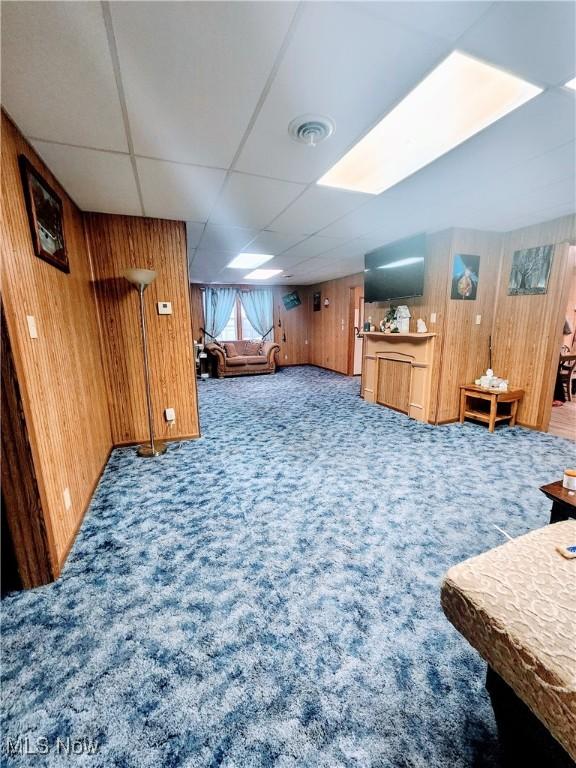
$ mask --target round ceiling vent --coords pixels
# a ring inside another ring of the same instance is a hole
[[[311,146],[315,146],[330,137],[333,133],[335,129],[333,121],[326,117],[317,115],[303,115],[292,120],[287,128],[290,135],[294,140]]]

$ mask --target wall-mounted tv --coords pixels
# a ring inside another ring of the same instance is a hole
[[[424,278],[426,254],[426,236],[421,234],[386,245],[369,252],[365,256],[364,287],[364,298],[366,302],[382,302],[422,296],[424,289]]]

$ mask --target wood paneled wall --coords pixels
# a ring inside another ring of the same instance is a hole
[[[84,233],[82,214],[7,117],[2,113],[2,290],[7,326],[37,480],[47,534],[54,547],[55,574],[65,559],[112,445],[91,268]],[[71,274],[65,274],[34,255],[18,165],[19,153],[23,153],[61,196],[64,213],[64,230]],[[29,338],[26,315],[36,317],[38,339]],[[66,487],[70,490],[71,506],[66,510],[63,493]]]
[[[455,421],[459,415],[459,385],[473,382],[489,366],[489,338],[491,334],[500,262],[501,236],[497,233],[458,229],[451,231],[451,239],[447,262],[444,269],[445,285],[445,310],[442,314],[442,333],[441,368],[439,373],[437,410],[435,416],[437,423]],[[475,301],[451,299],[453,262],[457,253],[480,255],[478,289]],[[480,324],[475,322],[480,315]]]
[[[363,286],[363,274],[357,274],[348,277],[327,281],[307,287],[308,298],[309,338],[310,345],[309,360],[311,364],[344,374],[350,373],[349,347],[353,332],[353,318],[350,311],[351,303],[351,290],[359,286]],[[319,311],[313,311],[312,303],[314,292],[321,292],[321,307]],[[325,298],[329,300],[329,306],[324,306]]]
[[[149,349],[154,420],[157,438],[174,439],[199,436],[199,427],[187,263],[185,226],[183,222],[101,214],[85,214],[86,230],[93,264],[102,332],[102,343],[112,436],[115,445],[139,442],[146,439],[148,430],[139,311],[138,291],[122,277],[123,270],[129,267],[141,267],[158,271],[156,279],[145,291],[145,302]],[[158,301],[171,301],[173,315],[158,315],[156,306]],[[175,408],[177,421],[171,426],[164,419],[164,408]]]
[[[306,364],[309,362],[309,353],[310,345],[308,335],[308,327],[309,307],[307,289],[296,286],[273,286],[274,300],[274,340],[280,345],[279,364],[283,366]],[[201,329],[204,325],[203,300],[202,295],[204,286],[193,282],[190,286],[193,338],[198,341],[202,335]],[[300,306],[286,311],[282,301],[282,296],[293,291],[298,291],[302,302]],[[247,285],[237,285],[238,290],[247,289]]]
[[[518,409],[518,423],[546,431],[550,417],[552,397],[562,339],[562,333],[573,265],[573,252],[567,244],[576,240],[576,216],[569,216],[508,233],[503,237],[501,274],[498,290],[493,334],[494,354],[493,366],[497,374],[510,379],[511,384],[525,388],[525,396]],[[514,250],[556,243],[547,291],[544,295],[508,296],[508,283]]]
[[[309,304],[306,290],[301,287],[285,286],[277,286],[274,290],[274,318],[275,324],[274,339],[280,345],[279,362],[281,366],[308,364],[310,360],[309,319]],[[282,296],[295,290],[298,291],[302,305],[289,310],[284,307]]]

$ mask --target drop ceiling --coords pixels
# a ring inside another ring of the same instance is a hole
[[[575,6],[572,2],[3,2],[2,7],[2,104],[82,210],[186,220],[191,280],[202,282],[242,282],[243,273],[225,267],[239,251],[275,254],[265,267],[285,270],[276,283],[307,284],[360,271],[366,250],[417,232],[460,226],[503,231],[575,212],[575,92],[562,86],[576,75]],[[401,183],[377,196],[319,187],[315,182],[357,141],[454,49],[466,51],[543,87],[542,94]],[[292,118],[309,113],[328,115],[337,126],[333,137],[315,148],[295,143],[286,130]]]

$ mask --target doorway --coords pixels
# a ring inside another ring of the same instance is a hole
[[[364,322],[364,307],[363,286],[357,286],[350,289],[350,323],[349,321],[350,334],[348,346],[349,353],[348,358],[348,375],[357,376],[362,374],[362,361],[363,339],[361,333]]]
[[[564,325],[558,359],[554,361],[557,367],[552,406],[548,430],[550,434],[576,440],[576,247],[570,247],[572,266],[568,299],[565,310]]]

